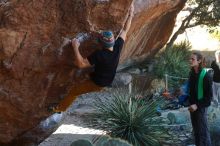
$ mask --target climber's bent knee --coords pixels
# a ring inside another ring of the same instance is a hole
[[[55,112],[62,112],[66,111],[66,110],[75,100],[79,95],[91,92],[100,91],[104,88],[97,85],[92,81],[90,80],[88,80],[86,81],[81,84],[73,86],[70,91],[68,95],[65,97],[64,98],[53,110]]]

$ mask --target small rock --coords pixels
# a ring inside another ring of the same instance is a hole
[[[113,81],[112,86],[115,87],[119,87],[128,85],[132,80],[132,76],[128,73],[117,73],[114,80]]]
[[[138,68],[133,68],[127,71],[130,73],[133,74],[140,74],[141,72],[142,71]]]

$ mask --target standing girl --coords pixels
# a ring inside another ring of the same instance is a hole
[[[207,115],[207,110],[208,106],[210,106],[212,95],[212,83],[211,78],[209,74],[205,68],[203,68],[203,61],[204,59],[200,52],[195,52],[191,54],[190,62],[191,70],[189,78],[189,101],[190,105],[188,109],[189,109],[191,118],[191,121],[194,133],[195,141],[196,146],[211,146],[211,141],[209,132],[208,128]]]

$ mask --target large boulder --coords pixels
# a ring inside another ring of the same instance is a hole
[[[71,38],[82,32],[87,32],[111,29],[117,37],[126,20],[128,11],[132,0],[37,0],[0,0],[0,113],[0,144],[9,143],[33,128],[52,113],[48,110],[50,106],[59,102],[61,98],[67,94],[71,86],[78,84],[82,84],[88,72],[84,72],[73,66],[73,53],[70,45],[63,46],[63,37],[67,38]],[[130,31],[124,48],[121,55],[120,64],[127,60],[141,58],[154,55],[167,41],[174,27],[176,16],[185,4],[185,0],[135,0],[135,14]],[[97,48],[94,43],[89,41],[81,45],[80,50],[85,57],[90,54]]]

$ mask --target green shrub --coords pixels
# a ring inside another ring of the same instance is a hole
[[[174,76],[183,77],[188,77],[189,71],[189,65],[188,61],[190,54],[191,45],[189,43],[185,42],[181,42],[180,44],[175,45],[170,48],[167,48],[165,49],[157,55],[155,59],[154,72],[156,76],[160,78],[164,78],[165,73],[166,74]]]
[[[77,140],[73,142],[72,142],[71,146],[93,146],[93,145],[90,141],[82,139],[78,139],[80,140]]]
[[[115,139],[110,139],[102,145],[95,145],[98,146],[132,146],[132,145],[123,140],[119,139],[117,139],[113,138]]]
[[[94,144],[94,145],[99,146],[103,145],[104,143],[110,139],[111,139],[111,137],[107,135],[103,135],[101,136],[97,139],[95,139]]]
[[[119,138],[123,139],[136,146],[158,146],[160,145],[159,141],[165,136],[167,136],[164,129],[159,125],[162,123],[156,123],[154,119],[158,118],[157,113],[157,108],[160,103],[161,105],[162,99],[160,98],[156,98],[150,99],[150,97],[144,97],[139,91],[138,93],[134,90],[129,94],[128,90],[124,89],[120,90],[119,89],[115,92],[114,92],[112,97],[104,100],[98,99],[94,104],[95,112],[87,116],[87,123],[89,119],[91,120],[88,124],[88,126],[106,131],[108,135],[112,137]],[[137,87],[133,89],[138,89]]]
[[[168,84],[169,89],[172,89],[179,86],[179,85],[185,81],[185,79],[179,79],[182,78],[187,78],[189,74],[190,69],[189,65],[189,61],[191,45],[189,43],[185,42],[181,42],[180,44],[173,45],[172,47],[168,48],[166,48],[156,56],[153,70],[155,76],[161,79],[164,78],[165,78],[165,74],[168,74]],[[174,76],[174,79],[173,77],[169,77],[170,76]]]

